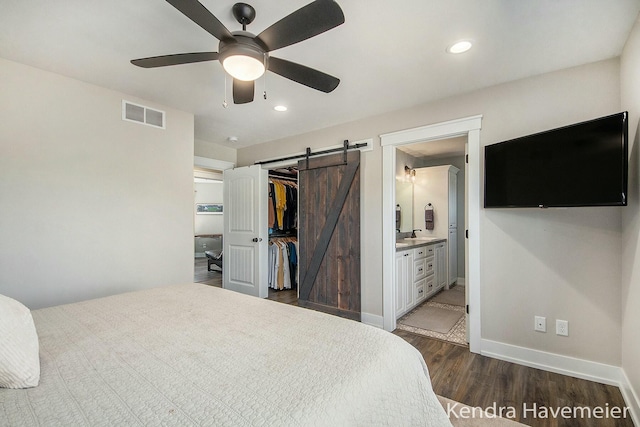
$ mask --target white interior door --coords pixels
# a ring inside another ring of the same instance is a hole
[[[465,316],[466,322],[465,327],[467,344],[470,342],[470,317],[467,309],[469,306],[470,295],[469,288],[470,284],[469,267],[469,249],[468,238],[466,234],[469,227],[469,166],[468,161],[465,161],[465,183],[464,188],[465,194],[464,201],[465,205],[464,210],[464,226],[465,240],[464,238],[465,246],[464,254],[465,260],[465,310],[467,313]],[[468,144],[468,140],[465,144],[465,159],[467,159],[469,142]]]
[[[268,173],[258,165],[224,170],[224,197],[223,266],[223,288],[263,298],[268,296],[267,258],[268,230],[267,225]]]

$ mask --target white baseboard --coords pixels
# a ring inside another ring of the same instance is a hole
[[[640,399],[638,395],[632,386],[625,372],[622,368],[621,371],[620,390],[631,415],[634,425],[640,426]]]
[[[456,280],[456,284],[461,286],[465,286],[465,278],[463,277],[458,277]]]
[[[610,385],[620,386],[621,376],[621,368],[614,366],[547,352],[512,345],[484,339],[483,338],[481,346],[481,354],[490,357],[514,363],[564,375],[588,380]]]
[[[560,355],[483,339],[481,346],[481,355],[560,374],[619,387],[634,424],[640,426],[640,400],[624,371],[621,367],[594,362],[567,356]]]
[[[362,312],[361,315],[361,323],[363,323],[382,329],[384,328],[383,317],[378,315],[374,315],[369,313]]]

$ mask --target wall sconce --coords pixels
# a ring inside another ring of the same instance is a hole
[[[415,169],[412,169],[407,166],[404,167],[405,171],[405,181],[409,182],[415,182],[416,178],[416,173]]]

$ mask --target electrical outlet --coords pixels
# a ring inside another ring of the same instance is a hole
[[[556,334],[560,336],[568,336],[569,334],[569,328],[568,321],[564,320],[558,320],[557,318],[556,323]]]
[[[203,243],[202,246],[203,248],[207,248],[207,247],[206,243]]]
[[[535,331],[544,332],[546,333],[546,318],[541,316],[535,316],[534,321],[535,321],[534,325],[534,329]]]

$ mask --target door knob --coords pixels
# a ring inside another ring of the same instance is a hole
[[[262,240],[262,238],[253,238],[252,241],[255,242],[261,242]]]

